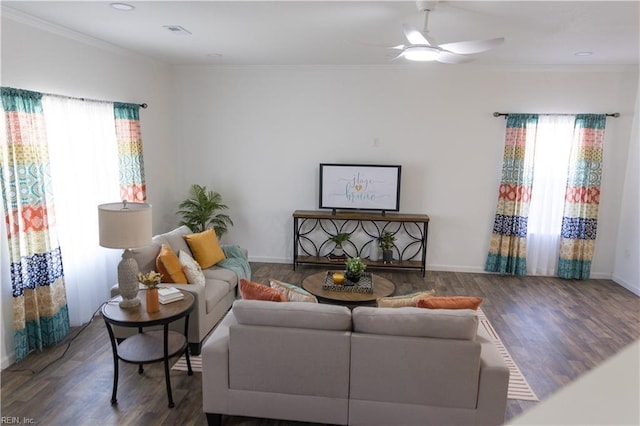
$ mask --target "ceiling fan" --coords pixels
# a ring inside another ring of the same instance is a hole
[[[471,61],[473,58],[465,55],[469,55],[487,51],[500,46],[504,41],[504,37],[483,40],[452,42],[454,43],[437,44],[433,38],[429,35],[428,24],[429,13],[434,10],[438,2],[436,1],[422,1],[418,0],[417,3],[418,10],[424,13],[424,24],[422,32],[419,31],[407,24],[403,24],[404,33],[407,39],[410,44],[394,46],[392,49],[401,50],[401,53],[394,59],[403,58],[413,61],[435,61],[443,63],[457,64]]]

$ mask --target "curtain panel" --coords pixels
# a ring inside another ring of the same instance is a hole
[[[539,115],[531,114],[509,114],[506,126],[505,143],[501,182],[499,188],[498,200],[489,250],[485,266],[485,271],[503,274],[518,275],[526,275],[526,267],[527,225],[533,177],[533,159],[534,147],[527,145],[527,140],[535,141],[535,133]]]
[[[62,258],[57,236],[54,199],[52,192],[50,169],[45,123],[41,99],[42,95],[34,92],[2,87],[1,92],[5,128],[0,145],[0,179],[7,235],[13,302],[15,354],[18,361],[34,350],[59,343],[69,333],[69,321]]]
[[[109,298],[109,290],[116,281],[114,260],[120,254],[118,250],[105,249],[99,245],[97,205],[120,200],[119,170],[113,102],[83,100],[54,95],[44,95],[42,101],[45,117],[53,190],[56,202],[56,221],[59,243],[63,254],[66,293],[71,327],[80,326],[89,321],[102,303]]]
[[[119,160],[120,178],[120,188],[121,200],[133,202],[146,202],[146,188],[139,114],[139,105],[135,104],[121,103],[114,103],[114,113]]]
[[[571,154],[569,165],[567,185],[562,223],[558,267],[558,277],[572,279],[589,279],[591,264],[593,256],[597,231],[597,220],[599,205],[603,155],[603,145],[606,122],[606,116],[602,114],[581,114],[576,116]]]

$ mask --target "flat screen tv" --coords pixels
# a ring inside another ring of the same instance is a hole
[[[348,209],[390,211],[399,211],[400,199],[401,165],[395,165],[331,164],[327,163],[321,163],[319,169],[319,208],[324,209]]]

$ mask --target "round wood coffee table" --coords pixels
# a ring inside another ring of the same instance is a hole
[[[329,291],[322,288],[328,271],[324,271],[307,276],[302,283],[303,288],[319,298],[337,302],[350,303],[370,302],[375,300],[380,297],[385,297],[391,295],[395,290],[395,285],[389,280],[378,275],[372,274],[373,288],[373,293],[364,293],[341,291]],[[333,273],[333,270],[328,273]]]

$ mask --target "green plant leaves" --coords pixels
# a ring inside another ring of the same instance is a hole
[[[219,193],[212,190],[207,190],[206,186],[201,186],[197,184],[193,184],[190,188],[189,197],[180,204],[177,213],[183,217],[179,225],[185,225],[190,228],[192,232],[202,232],[213,227],[218,238],[228,231],[228,227],[233,225],[231,218],[226,214],[215,212],[228,209],[228,206],[222,203],[222,197]]]

